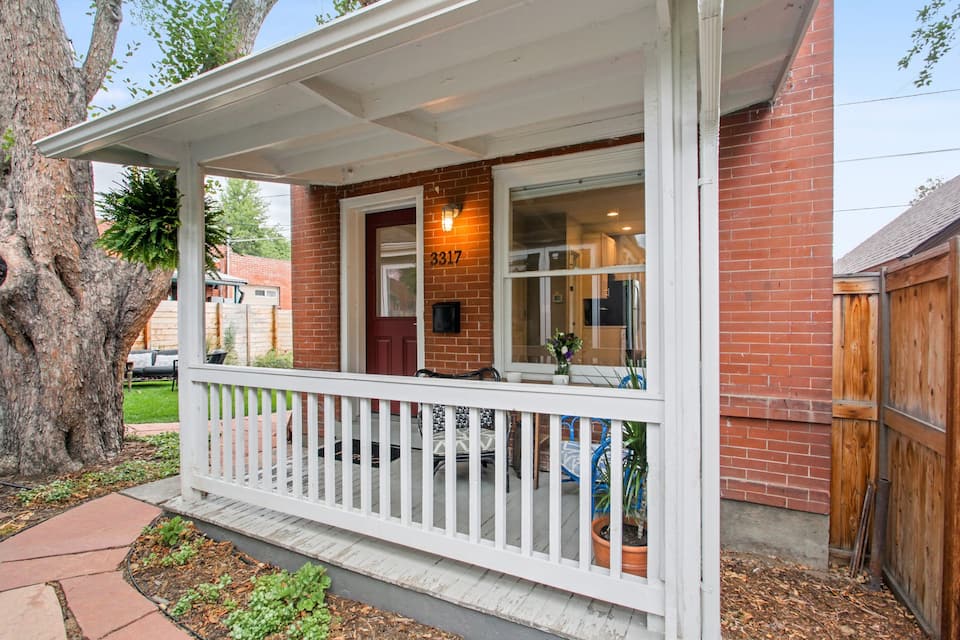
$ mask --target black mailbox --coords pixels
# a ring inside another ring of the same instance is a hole
[[[460,301],[450,301],[448,302],[440,302],[432,304],[432,325],[434,333],[460,333]]]

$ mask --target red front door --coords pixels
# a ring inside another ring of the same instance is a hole
[[[366,372],[376,374],[411,376],[417,371],[417,335],[416,322],[417,288],[417,263],[415,209],[366,214]]]

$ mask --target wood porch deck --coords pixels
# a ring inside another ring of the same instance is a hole
[[[168,510],[312,559],[324,565],[350,571],[398,588],[423,594],[469,610],[535,629],[557,637],[596,640],[615,638],[653,639],[663,637],[646,629],[646,614],[510,576],[368,537],[342,529],[225,498],[210,496],[193,504],[178,497],[163,506]],[[576,561],[578,554],[578,514],[577,485],[569,482],[563,486],[562,501],[563,522],[562,557]],[[533,493],[534,550],[545,552],[548,546],[549,473],[541,473],[539,488]],[[511,469],[511,490],[507,495],[507,544],[520,544],[521,481]],[[481,489],[482,539],[493,539],[494,470],[492,466],[482,472]],[[469,497],[467,464],[458,467],[456,499],[457,532],[467,533]],[[444,469],[434,475],[434,526],[444,527]],[[391,515],[399,517],[400,463],[395,459],[391,464]],[[379,513],[379,471],[374,469],[370,496],[372,513]],[[361,505],[360,466],[352,463],[354,506]],[[414,497],[421,495],[421,474],[412,475]],[[412,468],[420,470],[420,449],[412,450]],[[421,504],[413,504],[412,521],[421,522]],[[338,503],[344,464],[337,462]],[[324,483],[321,464],[320,501]],[[465,637],[493,637],[482,633]],[[423,621],[443,626],[442,622]]]

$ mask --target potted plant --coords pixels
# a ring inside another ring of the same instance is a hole
[[[570,363],[575,353],[581,349],[583,344],[582,339],[572,332],[563,332],[558,329],[545,343],[545,347],[556,362],[556,366],[553,378],[553,384],[567,384],[569,380]]]
[[[641,576],[646,576],[647,562],[646,508],[645,489],[648,468],[646,442],[646,423],[638,421],[623,421],[622,426],[623,441],[622,542],[622,567],[624,572]],[[592,535],[594,546],[594,554],[597,564],[604,567],[610,567],[610,532],[611,476],[610,440],[608,436],[599,449],[593,464],[593,492],[595,517],[592,523]],[[625,388],[643,389],[642,379],[633,363],[628,361]]]

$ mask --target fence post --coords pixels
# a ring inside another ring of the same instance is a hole
[[[941,640],[960,640],[960,536],[956,535],[960,527],[960,428],[960,331],[960,237],[953,237],[950,242],[947,282],[948,315],[949,319],[947,355],[947,384],[948,394],[946,406],[946,443],[944,477],[944,544],[942,562],[941,628]]]
[[[244,305],[245,327],[245,345],[246,343],[245,365],[249,366],[252,362],[251,353],[252,341],[251,343],[250,316],[251,305]]]
[[[278,335],[278,306],[275,305],[271,307],[271,347],[275,352],[279,350],[278,344],[279,340]]]
[[[217,348],[222,348],[224,343],[223,340],[224,336],[223,319],[223,303],[217,301],[215,308],[216,341]]]

